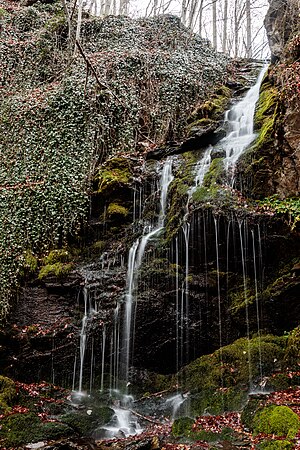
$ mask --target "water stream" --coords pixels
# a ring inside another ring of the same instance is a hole
[[[219,146],[226,151],[226,157],[224,161],[226,170],[231,173],[231,184],[233,181],[234,167],[240,157],[247,147],[252,143],[256,136],[254,132],[254,117],[255,107],[259,97],[260,86],[269,65],[264,65],[260,73],[254,86],[249,90],[244,98],[233,106],[230,110],[226,112],[225,123],[227,130],[226,136],[220,141]]]
[[[133,308],[135,301],[135,290],[137,285],[139,270],[141,266],[147,245],[152,239],[158,236],[163,229],[165,220],[167,201],[167,194],[169,186],[173,179],[172,168],[172,158],[167,158],[162,169],[159,186],[160,192],[160,203],[159,214],[157,222],[154,226],[147,226],[143,235],[135,241],[130,249],[129,253],[126,286],[125,311],[124,323],[123,328],[121,360],[121,377],[125,382],[127,387],[129,378],[129,370],[132,344],[134,339],[133,332],[134,326],[132,318],[134,317]]]
[[[134,435],[141,432],[142,428],[131,410],[131,397],[126,394],[130,378],[129,370],[133,361],[135,324],[139,276],[149,243],[158,238],[164,229],[167,206],[168,189],[173,179],[172,167],[173,159],[168,157],[161,168],[158,186],[159,194],[158,214],[154,223],[143,222],[143,187],[140,186],[134,190],[133,205],[133,229],[136,233],[142,223],[145,229],[133,243],[129,251],[126,278],[126,291],[124,303],[117,303],[114,313],[114,325],[110,335],[104,326],[102,330],[101,355],[100,391],[103,391],[105,386],[105,362],[109,352],[110,364],[109,378],[110,390],[118,393],[118,400],[113,402],[114,417],[109,425],[98,430],[98,434],[108,438]],[[212,159],[212,150],[219,147],[225,151],[224,165],[228,174],[228,180],[232,185],[234,178],[234,168],[238,159],[256,136],[253,129],[253,119],[255,107],[258,98],[260,85],[267,67],[263,67],[256,83],[248,92],[242,100],[238,102],[226,113],[225,124],[227,135],[214,147],[210,146],[205,150],[196,166],[194,182],[188,191],[188,198],[185,217],[180,232],[174,239],[173,258],[175,265],[175,306],[176,310],[174,332],[176,341],[175,362],[176,372],[190,360],[190,319],[189,293],[190,252],[197,232],[203,241],[202,258],[206,286],[208,273],[208,247],[210,243],[207,234],[208,224],[203,213],[203,229],[199,231],[196,224],[189,221],[189,210],[193,195],[197,188],[202,186],[205,176],[209,170]],[[252,269],[254,273],[258,336],[260,332],[260,322],[258,294],[263,281],[262,270],[262,255],[260,230],[258,226],[258,245],[255,244],[255,233],[251,230],[252,246],[248,246],[248,225],[240,221],[238,225],[237,241],[239,245],[238,251],[241,262],[244,285],[247,335],[250,339],[247,292],[247,266],[249,248],[253,254]],[[80,336],[80,352],[74,363],[74,388],[76,366],[79,362],[79,379],[78,394],[83,394],[83,372],[86,359],[87,334],[89,321],[93,319],[97,307],[92,306],[87,282],[83,290],[84,302],[84,311]],[[219,233],[218,217],[214,217],[212,239],[216,261],[217,280],[219,347],[223,345],[222,315],[220,274]],[[178,392],[165,403],[172,411],[173,418],[175,418],[183,403],[187,404],[185,395]],[[228,221],[226,241],[227,274],[229,270],[230,233],[235,233],[233,222]],[[90,366],[90,391],[92,388],[94,375],[94,340],[92,339]],[[251,360],[251,349],[248,345],[249,385],[252,386]],[[108,260],[104,254],[101,261],[103,270],[116,262]],[[154,184],[151,189],[153,198],[156,196]],[[206,292],[206,302],[210,301]],[[201,306],[198,315],[201,319]],[[181,275],[180,266],[184,269]]]

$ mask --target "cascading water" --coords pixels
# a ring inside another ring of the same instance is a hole
[[[134,242],[129,252],[126,288],[126,298],[123,337],[122,343],[121,374],[122,378],[128,385],[130,359],[132,342],[134,338],[132,335],[133,323],[132,325],[134,299],[134,295],[138,277],[138,272],[141,266],[146,247],[149,241],[158,235],[163,230],[165,218],[167,202],[167,196],[168,188],[173,179],[172,168],[172,158],[169,158],[165,161],[160,179],[160,208],[157,223],[152,229],[147,227],[148,232]]]
[[[129,252],[126,285],[125,305],[123,319],[123,330],[120,343],[120,305],[116,306],[114,325],[111,342],[111,353],[110,382],[111,387],[114,394],[119,396],[117,401],[118,406],[112,406],[115,414],[110,424],[106,427],[101,428],[99,435],[106,437],[115,437],[135,435],[141,433],[142,429],[129,407],[134,398],[126,394],[120,394],[119,387],[119,381],[125,382],[125,389],[126,393],[129,383],[129,367],[133,349],[135,308],[136,298],[135,299],[139,270],[142,264],[144,255],[148,242],[159,234],[163,230],[166,212],[168,188],[173,179],[172,170],[172,159],[168,158],[165,162],[163,167],[159,185],[160,191],[160,203],[159,214],[157,222],[154,226],[149,226],[145,227],[146,233],[139,238],[135,240]],[[140,210],[141,206],[141,201],[139,201],[139,207],[134,206],[134,210]],[[136,203],[136,195],[133,202]],[[103,384],[103,378],[100,383]]]
[[[258,100],[260,87],[262,81],[265,73],[269,65],[265,65],[262,69],[254,86],[249,90],[244,98],[233,106],[226,114],[225,121],[227,128],[227,132],[226,137],[221,140],[218,146],[222,147],[226,152],[226,156],[224,163],[227,170],[233,169],[237,161],[244,151],[251,143],[255,139],[256,135],[254,132],[254,119],[255,106]]]
[[[254,118],[255,106],[259,96],[259,92],[261,83],[268,66],[266,64],[261,71],[254,86],[249,90],[244,98],[233,106],[226,114],[224,125],[227,129],[226,137],[221,140],[215,147],[209,146],[204,152],[196,167],[196,173],[193,186],[188,191],[188,199],[186,207],[186,212],[182,229],[184,238],[185,254],[185,282],[182,288],[181,304],[179,308],[178,294],[176,294],[176,317],[180,324],[179,330],[176,324],[176,368],[184,363],[183,358],[185,351],[185,341],[188,342],[189,328],[189,294],[188,290],[189,268],[189,247],[190,225],[188,222],[189,216],[189,205],[192,200],[195,191],[202,186],[205,176],[209,170],[212,159],[211,156],[213,148],[220,148],[226,151],[226,156],[224,159],[224,165],[228,173],[232,174],[231,185],[234,181],[233,175],[236,163],[244,151],[256,137],[254,130]],[[219,254],[218,245],[218,226],[217,219],[215,216],[214,221],[217,270],[218,306],[219,346],[222,348],[222,315],[221,306]],[[248,309],[246,293],[246,275],[245,271],[246,257],[246,245],[243,247],[243,237],[241,233],[241,225],[240,223],[239,234],[244,282],[245,289],[246,317],[247,335],[249,340],[249,326]],[[249,383],[252,384],[250,347],[248,348],[249,370]],[[176,244],[176,255],[178,255],[178,238]],[[178,265],[178,256],[176,256],[176,265]],[[229,229],[228,231],[227,242],[229,238]],[[227,254],[228,252],[228,241],[227,243]],[[176,282],[178,285],[178,278]]]
[[[160,193],[159,212],[156,222],[145,226],[143,234],[135,240],[129,252],[126,281],[126,292],[124,305],[118,303],[115,310],[114,326],[110,337],[108,329],[102,328],[102,349],[100,383],[102,392],[105,386],[104,371],[106,356],[110,358],[110,371],[109,375],[111,391],[119,389],[126,392],[129,381],[129,368],[132,360],[134,336],[137,291],[139,272],[144,260],[145,252],[150,241],[158,237],[164,228],[167,204],[167,195],[169,186],[173,179],[172,168],[172,159],[168,158],[165,162],[161,174],[159,184]],[[176,324],[174,330],[176,342],[176,371],[178,372],[182,365],[189,362],[189,332],[190,311],[189,306],[189,273],[194,229],[194,223],[189,221],[189,207],[196,189],[202,186],[206,174],[209,170],[211,162],[212,145],[203,152],[202,157],[196,166],[196,172],[193,186],[188,191],[188,199],[185,218],[180,234],[175,237],[175,249],[174,258],[176,274],[175,278],[176,300]],[[261,81],[266,68],[260,74],[256,84],[248,93],[242,101],[233,106],[226,116],[226,122],[228,129],[227,136],[219,142],[218,146],[226,150],[226,157],[223,162],[228,169],[232,168],[243,151],[252,141],[255,137],[253,130],[253,115]],[[141,428],[124,401],[128,396],[122,395],[117,404],[113,404],[115,415],[112,423],[106,428],[107,436],[118,436],[121,430],[122,435],[138,434]],[[94,313],[90,303],[87,285],[84,290],[85,311],[80,336],[80,348],[79,393],[83,392],[83,367],[86,359],[87,324]],[[219,345],[222,346],[222,324],[221,297],[219,255],[219,238],[217,218],[214,224],[215,249],[217,264],[217,270]],[[133,206],[133,229],[136,233],[142,221],[143,188],[139,187],[134,191]],[[203,254],[205,278],[205,285],[207,285],[209,240],[207,236],[206,222],[204,219],[202,232],[203,238]],[[168,401],[172,408],[172,416],[176,415],[178,409],[186,399],[182,394],[178,393]],[[243,263],[243,275],[246,283],[246,271],[245,267],[247,258],[245,240],[240,227],[240,252]],[[256,273],[261,267],[261,243],[258,247],[259,264],[257,268],[255,253],[254,264],[255,280],[259,279]],[[94,352],[92,348],[90,368],[90,390],[92,387],[94,374],[93,369]],[[102,269],[108,268],[116,262],[105,259],[107,255],[103,255],[102,262]],[[229,242],[230,226],[228,226],[227,253],[229,253]],[[256,280],[255,288],[257,297],[258,285]],[[257,250],[253,244],[253,254]],[[251,358],[249,349],[249,364]],[[248,379],[251,383],[251,373]],[[185,251],[180,251],[183,246]],[[184,269],[180,272],[181,265]]]

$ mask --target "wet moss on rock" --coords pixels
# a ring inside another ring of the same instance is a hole
[[[32,443],[44,440],[49,440],[69,436],[72,432],[71,428],[64,424],[57,422],[53,422],[43,423],[38,416],[32,413],[17,413],[4,418],[1,423],[0,438],[6,447],[9,448],[28,443]]]
[[[67,425],[82,436],[87,436],[97,427],[108,423],[113,416],[114,412],[111,408],[103,406],[104,407],[92,405],[90,409],[90,414],[87,413],[87,411],[77,411],[68,413],[60,417],[61,422]]]
[[[96,178],[98,182],[98,193],[107,196],[119,189],[125,186],[128,186],[132,181],[132,169],[131,164],[129,159],[124,157],[115,157],[110,159],[100,168]]]
[[[284,360],[285,364],[290,368],[295,368],[296,370],[299,366],[300,358],[300,326],[290,332],[289,337],[288,335],[287,345],[285,353]]]
[[[109,220],[113,220],[124,219],[128,216],[129,212],[127,208],[117,203],[110,203],[106,211],[106,218]]]
[[[15,383],[10,378],[6,377],[0,375],[0,414],[4,414],[8,412],[9,412],[10,408],[12,405],[16,397],[17,393]]]
[[[170,205],[167,212],[166,223],[166,239],[168,243],[177,232],[181,225],[183,218],[186,213],[186,206],[188,198],[188,191],[193,183],[195,175],[195,166],[199,157],[199,152],[185,152],[181,157],[181,163],[179,168],[175,174],[174,180],[170,183],[169,191]]]
[[[210,99],[201,104],[197,106],[193,112],[188,120],[189,124],[189,129],[195,126],[212,124],[216,121],[219,121],[222,117],[231,97],[231,90],[225,86],[221,86],[211,97]]]
[[[277,436],[284,436],[290,438],[294,438],[300,429],[300,420],[297,414],[290,408],[286,406],[276,406],[272,405],[266,407],[260,411],[257,412],[253,420],[253,428],[254,434],[264,433],[269,434],[273,434]]]
[[[54,276],[58,278],[63,278],[67,276],[72,270],[74,267],[74,263],[64,263],[58,262],[54,264],[48,264],[42,267],[39,272],[38,279],[42,280],[48,276]]]
[[[249,385],[249,367],[251,363],[251,373],[254,381],[256,377],[260,376],[261,365],[265,376],[272,374],[277,367],[279,363],[283,361],[286,344],[286,337],[280,337],[269,335],[258,337],[253,337],[249,342],[247,338],[241,338],[209,355],[204,355],[188,365],[179,372],[179,376],[184,380],[183,384],[184,388],[200,392],[206,389],[217,389],[221,387],[227,388],[230,387],[243,386],[247,389]]]
[[[172,426],[172,432],[173,436],[178,437],[190,437],[191,433],[192,433],[192,429],[194,422],[193,418],[187,417],[182,417],[180,418],[175,420]]]
[[[280,163],[274,158],[276,142],[275,136],[280,128],[280,123],[281,105],[278,90],[267,77],[262,85],[259,99],[255,114],[255,123],[258,135],[255,141],[240,159],[238,166],[239,173],[243,173],[244,183],[246,187],[245,193],[251,197],[261,198],[268,193],[272,194],[273,189],[272,182],[272,174],[274,170],[274,164]]]
[[[257,449],[260,450],[291,450],[295,447],[294,446],[293,442],[286,440],[277,440],[271,439],[273,440],[265,440],[261,442],[257,445]]]

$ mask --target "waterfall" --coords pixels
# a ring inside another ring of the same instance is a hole
[[[172,168],[172,158],[167,158],[163,167],[159,185],[160,189],[160,203],[159,214],[156,225],[153,227],[146,227],[147,233],[143,235],[135,241],[129,251],[128,266],[126,284],[125,307],[122,342],[121,367],[121,375],[127,386],[129,377],[129,370],[131,354],[131,350],[133,339],[133,310],[135,299],[135,291],[138,279],[138,273],[143,261],[144,254],[148,243],[163,230],[166,212],[167,202],[167,194],[169,186],[173,179]]]
[[[80,363],[79,384],[79,392],[81,395],[82,391],[83,369],[86,347],[86,338],[87,336],[86,329],[88,317],[88,291],[86,285],[84,288],[84,315],[82,321],[82,325],[80,335]]]
[[[188,193],[189,199],[190,201],[190,199],[195,191],[196,191],[197,187],[201,187],[202,184],[204,180],[205,175],[208,171],[211,163],[211,154],[213,147],[210,145],[204,152],[201,159],[199,161],[196,166],[196,175],[194,181],[194,185],[190,188]]]
[[[267,71],[268,65],[264,65],[260,73],[254,86],[249,90],[244,98],[233,106],[226,114],[225,120],[225,124],[227,128],[227,135],[220,141],[219,145],[226,151],[225,166],[227,171],[233,168],[241,155],[244,151],[251,143],[255,139],[256,135],[254,132],[254,120],[255,107],[259,97],[260,86],[266,71]]]

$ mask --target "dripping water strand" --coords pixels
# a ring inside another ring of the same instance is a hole
[[[242,222],[240,221],[238,222],[239,230],[240,244],[242,264],[243,281],[244,289],[245,312],[246,320],[247,345],[248,357],[248,364],[249,370],[248,368],[249,376],[249,388],[251,391],[252,387],[252,378],[251,355],[250,333],[249,318],[249,310],[247,290],[246,268],[245,263],[245,259],[243,239],[242,230]]]
[[[259,357],[260,381],[262,385],[263,376],[262,365],[262,359],[261,338],[260,323],[259,302],[258,286],[257,271],[256,256],[255,241],[255,237],[254,230],[251,230],[252,239],[253,251],[253,264],[254,268],[255,290],[256,308],[257,330],[258,337]]]
[[[143,259],[148,242],[159,234],[163,230],[166,212],[167,196],[168,187],[173,179],[172,168],[172,159],[169,158],[165,161],[160,179],[160,201],[159,216],[156,225],[153,230],[151,225],[145,228],[146,234],[143,235],[135,241],[129,252],[126,286],[125,307],[125,317],[123,331],[122,352],[123,358],[121,358],[121,375],[128,386],[130,360],[133,347],[135,324],[131,322],[136,312],[136,305],[134,305],[137,285],[138,281],[138,273],[143,261]]]
[[[224,400],[223,389],[224,385],[223,372],[223,352],[222,343],[223,345],[222,338],[222,321],[221,300],[220,279],[220,275],[219,252],[219,240],[218,225],[218,221],[216,216],[214,216],[215,238],[216,258],[217,280],[218,303],[218,318],[219,338],[219,342],[220,362],[220,366],[222,389],[222,405],[224,411]]]

